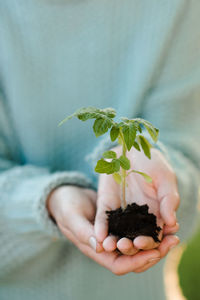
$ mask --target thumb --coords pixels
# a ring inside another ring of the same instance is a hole
[[[97,208],[97,211],[95,221],[94,229],[96,238],[98,242],[103,243],[104,239],[107,237],[108,233],[108,225],[107,216],[105,211],[110,209],[106,206],[106,205],[100,202],[100,203]],[[100,198],[99,200],[101,200]]]
[[[108,234],[108,222],[106,212],[117,208],[120,207],[120,203],[119,188],[117,184],[111,175],[106,175],[104,174],[100,176],[98,193],[97,200],[97,208],[95,222],[94,228],[97,241],[102,243],[107,236]]]
[[[101,252],[104,250],[102,245],[96,241],[94,230],[94,226],[93,225],[88,219],[81,215],[77,214],[78,215],[73,215],[73,217],[68,220],[68,224],[67,228],[63,230],[66,234],[67,236],[67,232],[70,232],[75,238],[79,244],[83,244],[88,245],[93,248],[96,252]]]
[[[108,235],[108,215],[107,217],[106,211],[109,211],[118,208],[120,205],[120,199],[118,199],[119,197],[115,194],[107,194],[103,193],[99,195],[97,203],[97,210],[96,215],[94,228],[96,237],[98,242],[102,243],[104,240]]]
[[[176,211],[178,207],[180,202],[180,198],[178,194],[177,193],[173,193],[165,196],[161,199],[160,208],[160,212],[163,219],[166,225],[171,227],[176,225]]]
[[[176,177],[172,176],[170,172],[170,175],[161,176],[159,177],[157,185],[158,185],[157,190],[158,198],[160,202],[160,213],[163,220],[165,224],[166,225],[171,227],[176,225],[177,220],[176,219],[176,210],[178,209],[180,202],[180,198],[178,190],[177,182]]]

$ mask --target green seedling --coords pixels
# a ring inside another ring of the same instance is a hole
[[[120,157],[117,157],[116,151],[107,151],[102,154],[102,158],[98,160],[95,169],[97,173],[111,174],[116,182],[121,185],[122,196],[121,197],[121,207],[123,210],[127,207],[126,200],[126,188],[127,186],[126,179],[132,172],[140,174],[148,183],[152,182],[152,178],[147,174],[135,169],[131,169],[130,161],[127,156],[127,151],[130,151],[133,146],[138,151],[143,150],[144,154],[151,160],[151,151],[152,145],[145,137],[143,133],[144,128],[147,131],[153,142],[157,142],[158,138],[159,130],[156,128],[149,122],[141,118],[129,119],[125,117],[121,117],[119,122],[115,122],[116,112],[113,108],[109,108],[101,109],[93,107],[88,107],[84,108],[81,108],[60,122],[59,126],[69,120],[73,117],[77,117],[80,121],[86,121],[90,119],[94,119],[93,130],[97,138],[110,130],[110,138],[112,142],[117,141],[122,148],[122,153]]]

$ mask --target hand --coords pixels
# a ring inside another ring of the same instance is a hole
[[[154,213],[157,217],[157,225],[163,228],[159,235],[159,239],[161,240],[164,234],[164,238],[160,245],[154,241],[152,237],[139,236],[132,241],[126,238],[116,239],[118,238],[110,235],[108,237],[108,228],[107,217],[104,211],[119,208],[120,206],[120,188],[111,175],[104,174],[100,175],[97,205],[97,213],[95,223],[95,234],[98,242],[102,243],[105,250],[109,252],[115,251],[117,249],[122,253],[126,255],[134,255],[140,250],[147,250],[159,247],[162,257],[163,253],[167,254],[168,250],[172,245],[176,245],[179,241],[177,237],[168,235],[175,233],[178,229],[175,212],[179,205],[180,200],[177,188],[177,183],[175,174],[170,166],[160,151],[156,149],[151,150],[152,157],[150,161],[143,152],[139,152],[132,148],[131,151],[127,153],[127,155],[131,162],[131,168],[145,173],[152,177],[153,181],[152,183],[147,183],[141,175],[132,172],[127,178],[128,185],[126,199],[127,203],[135,202],[140,205],[148,204],[150,213]],[[115,147],[114,151],[121,155],[121,147]]]
[[[50,214],[55,220],[62,233],[83,253],[115,274],[122,275],[131,272],[137,272],[143,269],[148,264],[154,265],[155,261],[150,259],[160,258],[160,254],[158,250],[151,250],[139,253],[134,256],[121,255],[115,252],[109,253],[105,252],[101,244],[95,241],[94,224],[93,226],[96,210],[96,193],[91,190],[73,186],[61,186],[51,192],[47,200],[47,208]]]
[[[61,186],[53,190],[48,197],[46,205],[50,216],[55,220],[60,230],[69,240],[76,239],[77,241],[75,244],[79,249],[83,244],[88,245],[89,243],[89,238],[94,235],[94,231],[93,226],[96,210],[96,192],[90,189],[83,188],[75,186],[65,185],[66,186]],[[99,251],[103,250],[99,243],[97,247]]]

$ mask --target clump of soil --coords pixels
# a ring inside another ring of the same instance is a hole
[[[114,235],[120,237],[118,238],[126,237],[132,240],[141,235],[150,236],[154,239],[155,242],[160,242],[158,235],[161,229],[156,222],[156,216],[153,214],[148,212],[148,205],[138,205],[135,203],[130,204],[132,205],[128,204],[124,211],[121,207],[115,210],[106,211],[108,218],[109,229],[108,230],[110,234]]]

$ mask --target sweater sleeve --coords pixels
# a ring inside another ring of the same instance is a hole
[[[0,273],[3,274],[14,269],[20,263],[35,256],[49,246],[53,241],[66,240],[49,216],[46,207],[46,201],[47,197],[52,190],[60,185],[71,184],[86,187],[92,187],[90,182],[83,173],[69,171],[57,172],[51,173],[49,169],[40,167],[33,165],[22,165],[17,154],[17,144],[15,147],[15,134],[11,124],[6,108],[3,96],[1,92],[0,97],[0,250],[1,255],[0,262]]]
[[[178,234],[182,240],[187,239],[190,235],[196,224],[197,219],[197,210],[198,194],[200,182],[200,90],[200,61],[199,42],[200,38],[199,23],[199,18],[200,5],[197,5],[199,9],[195,9],[195,5],[191,5],[189,10],[182,17],[182,21],[174,29],[167,49],[161,60],[161,66],[156,75],[155,82],[147,93],[147,97],[144,100],[141,107],[141,116],[151,122],[160,129],[160,137],[157,147],[164,153],[174,169],[177,177],[179,191],[181,202],[177,213],[178,221],[180,224],[180,230]]]

